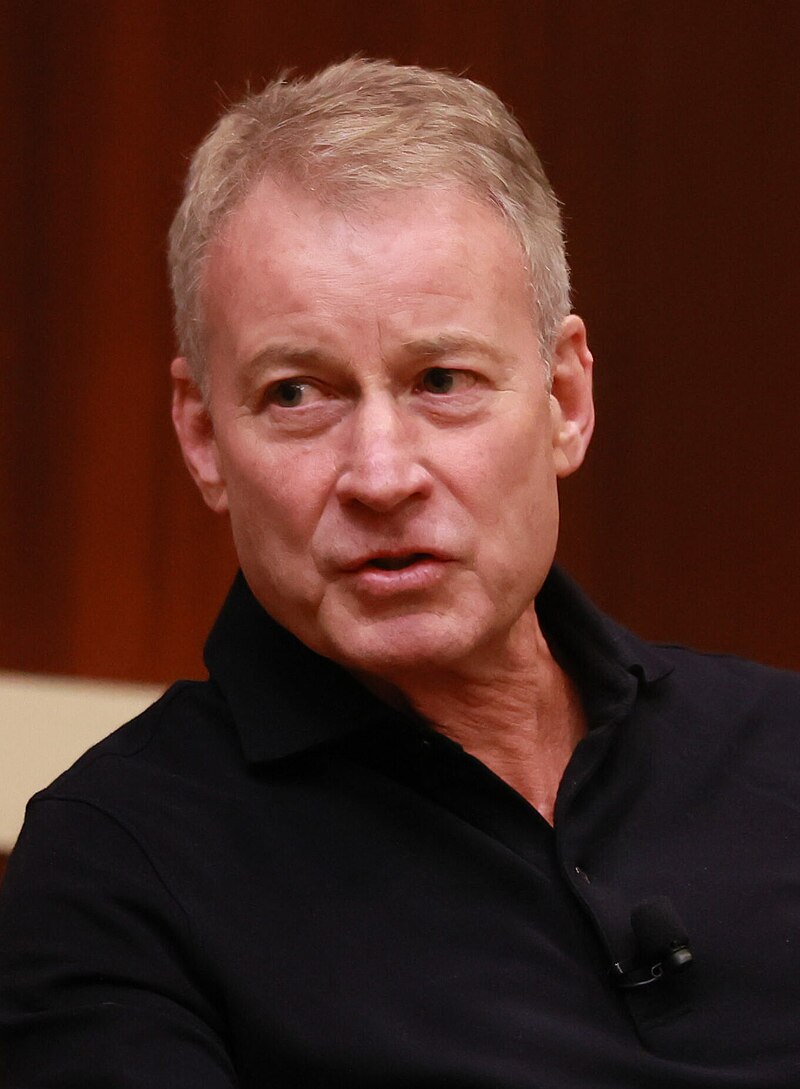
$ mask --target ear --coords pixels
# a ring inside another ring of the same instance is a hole
[[[171,367],[172,385],[172,418],[185,462],[206,503],[213,511],[221,513],[227,511],[227,492],[211,417],[205,399],[193,378],[187,360],[181,357],[174,359]]]
[[[593,358],[587,344],[585,324],[577,315],[569,315],[562,323],[552,355],[551,415],[552,413],[554,460],[557,476],[566,477],[579,468],[583,461],[594,429],[594,406],[592,392],[592,376]]]

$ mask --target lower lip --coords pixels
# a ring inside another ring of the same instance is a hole
[[[395,570],[388,570],[370,566],[363,567],[347,575],[347,579],[358,593],[375,598],[388,598],[396,595],[427,591],[435,587],[444,576],[447,565],[446,561],[434,559],[426,559],[413,563],[407,567]]]

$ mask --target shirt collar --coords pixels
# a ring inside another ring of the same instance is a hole
[[[395,712],[370,692],[345,669],[310,650],[264,611],[239,571],[206,644],[205,661],[213,682],[221,689],[236,724],[247,761],[256,762],[281,758],[328,742],[395,717]],[[576,683],[591,723],[606,719],[633,701],[639,683],[653,683],[667,674],[672,666],[666,657],[602,614],[558,567],[553,567],[537,598],[537,611],[542,629],[554,655]]]
[[[555,564],[537,596],[537,614],[544,636],[554,656],[576,685],[591,727],[619,718],[632,706],[641,685],[653,684],[668,675],[674,667],[672,661],[656,647],[642,640],[599,610],[574,582]]]
[[[354,730],[386,719],[392,711],[340,666],[310,650],[264,611],[239,571],[207,641],[204,658],[212,680],[221,689],[236,724],[246,759],[252,762],[276,759],[331,741]]]

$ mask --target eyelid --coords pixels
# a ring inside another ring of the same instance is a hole
[[[325,393],[321,388],[319,382],[303,375],[288,375],[269,381],[263,392],[263,401],[280,409],[294,409],[309,404],[307,399],[303,405],[295,406],[278,405],[274,397],[281,386],[290,386],[301,387],[305,390],[310,390],[320,396],[311,398],[312,403],[325,397]]]
[[[469,367],[447,365],[443,363],[431,363],[420,372],[417,378],[415,388],[421,388],[425,377],[433,371],[441,371],[453,376],[456,385],[453,392],[464,392],[477,384],[481,376]]]

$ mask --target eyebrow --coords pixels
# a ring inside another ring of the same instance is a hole
[[[327,351],[314,347],[305,347],[292,342],[280,341],[267,345],[243,366],[238,381],[243,393],[249,389],[255,377],[274,367],[302,368],[310,365],[341,366],[341,360]],[[500,363],[504,362],[504,355],[490,340],[471,332],[457,330],[426,337],[416,338],[403,342],[400,346],[400,352],[414,359],[429,360],[443,360],[450,356],[466,353],[488,357]]]
[[[238,384],[243,391],[248,390],[254,379],[264,371],[281,366],[292,368],[300,368],[312,364],[334,364],[335,358],[328,353],[317,348],[305,347],[289,342],[276,342],[268,345],[244,364],[239,375]]]
[[[252,368],[289,363],[294,364],[312,361],[332,362],[335,358],[325,351],[317,348],[300,346],[290,342],[277,342],[268,345],[244,366],[247,371]]]
[[[401,349],[407,354],[416,358],[441,358],[462,353],[482,355],[500,362],[504,360],[503,353],[489,340],[471,332],[461,331],[454,331],[408,341],[403,344]]]

